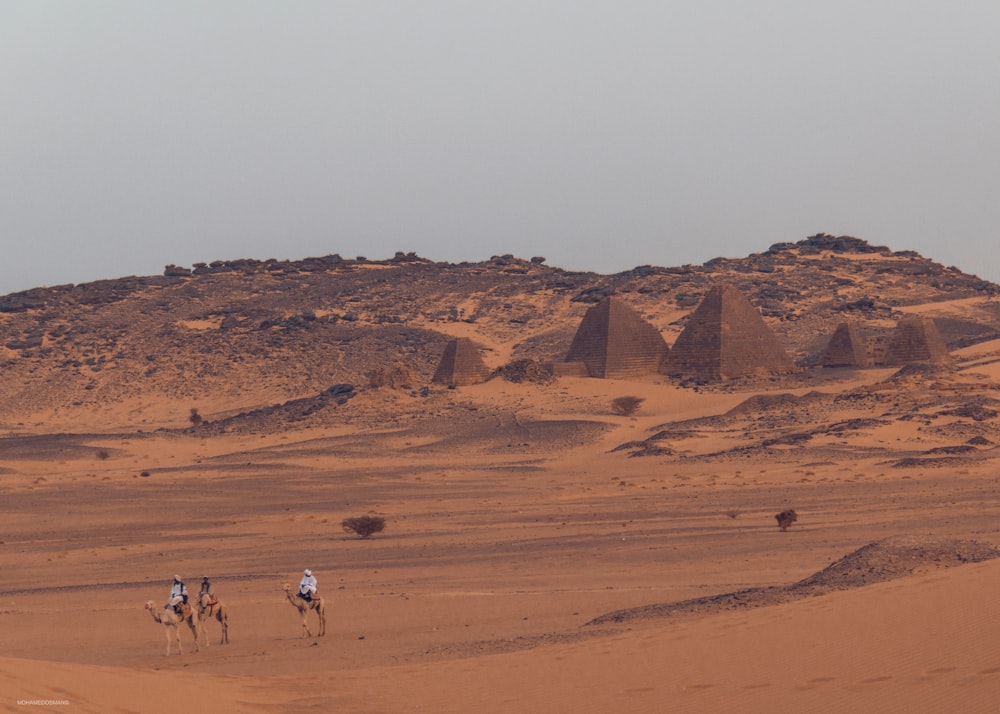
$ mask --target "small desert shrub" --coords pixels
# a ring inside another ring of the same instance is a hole
[[[797,515],[794,509],[790,509],[781,512],[775,515],[778,526],[781,531],[786,531],[793,523],[797,521]]]
[[[203,419],[196,408],[191,408],[189,418],[190,423],[194,426],[197,426],[202,423]]]
[[[346,518],[341,523],[342,528],[347,532],[352,532],[363,538],[367,538],[374,534],[382,531],[385,527],[385,519],[378,516],[363,515],[358,517]]]
[[[110,453],[105,450],[100,450],[96,452],[96,457],[100,460],[105,460],[110,458]]]
[[[644,399],[636,396],[624,396],[616,398],[612,402],[612,409],[613,413],[622,416],[632,416],[637,412]]]

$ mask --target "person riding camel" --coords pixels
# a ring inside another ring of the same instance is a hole
[[[200,589],[199,594],[199,602],[201,599],[201,595],[208,594],[210,599],[214,601],[215,599],[214,593],[208,576],[203,576],[203,578]]]
[[[171,607],[179,614],[183,614],[183,606],[187,605],[188,601],[188,595],[186,587],[181,577],[175,574],[168,602],[166,607]]]
[[[299,597],[308,602],[312,601],[317,592],[317,581],[310,569],[305,569],[303,577],[300,582],[298,598]]]

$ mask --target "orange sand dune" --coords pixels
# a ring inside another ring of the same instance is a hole
[[[677,621],[648,621],[611,634],[504,654],[321,674],[268,676],[264,662],[256,675],[228,676],[198,673],[195,660],[158,671],[0,658],[0,711],[24,711],[18,700],[62,700],[70,705],[31,708],[35,711],[250,712],[318,711],[565,712],[767,712],[772,711],[991,712],[1000,702],[1000,618],[989,605],[1000,584],[1000,562],[992,560],[778,606]]]

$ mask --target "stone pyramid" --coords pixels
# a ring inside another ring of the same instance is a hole
[[[617,296],[608,296],[587,310],[577,330],[565,359],[565,363],[584,363],[588,376],[600,378],[626,378],[657,372],[669,349],[660,332]]]
[[[858,325],[852,322],[844,322],[839,324],[819,359],[819,364],[824,367],[866,367],[870,365],[867,342]]]
[[[908,317],[900,320],[895,327],[889,345],[878,364],[885,366],[899,366],[919,362],[938,362],[947,358],[949,351],[933,320],[928,318]]]
[[[456,386],[463,386],[481,383],[487,380],[490,375],[489,369],[485,366],[479,350],[470,338],[456,338],[447,344],[431,382]]]
[[[754,374],[782,373],[794,370],[793,362],[759,313],[739,290],[730,284],[712,287],[689,318],[686,326],[673,346],[663,371],[672,376],[708,381],[743,377]]]

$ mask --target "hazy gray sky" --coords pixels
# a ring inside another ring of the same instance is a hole
[[[557,267],[613,272],[644,264],[676,265],[757,252],[820,232],[850,234],[1000,281],[997,232],[1000,217],[1000,1],[838,0],[547,1],[543,0],[113,1],[0,0],[0,294],[37,286],[161,272],[164,265],[235,258],[298,258],[336,253],[382,259],[401,249],[440,261],[481,260],[496,254],[541,255]]]

